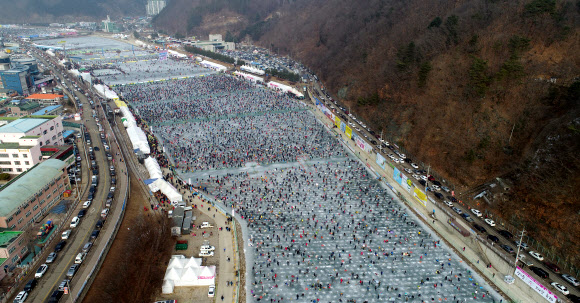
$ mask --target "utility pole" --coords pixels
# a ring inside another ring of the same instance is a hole
[[[514,265],[514,272],[517,266],[517,263],[519,259],[519,255],[522,244],[524,234],[526,233],[525,230],[525,228],[523,228],[520,234],[520,238],[519,243],[515,260]]]

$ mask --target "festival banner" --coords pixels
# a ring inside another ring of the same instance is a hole
[[[348,126],[346,126],[345,129],[345,134],[346,134],[348,138],[352,138],[353,136],[352,129]]]
[[[383,169],[385,169],[385,165],[386,159],[379,153],[377,153],[376,156],[376,163]]]
[[[413,195],[417,201],[423,205],[425,208],[426,206],[427,197],[426,194],[416,187],[415,186],[413,193]]]
[[[393,171],[393,179],[398,183],[401,185],[402,185],[402,176],[403,174],[395,167]]]
[[[355,140],[357,146],[362,149],[364,150],[365,148],[365,143],[363,139],[357,136]]]
[[[340,128],[343,133],[345,132],[346,125],[345,123],[341,121]]]
[[[339,118],[335,116],[335,126],[336,124],[337,128],[340,128],[341,122],[340,118]]]
[[[157,59],[161,61],[163,60],[167,60],[168,56],[168,50],[162,50],[160,51],[159,52],[159,59]]]

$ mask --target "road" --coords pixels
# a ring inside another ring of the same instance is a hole
[[[43,277],[39,279],[39,284],[29,295],[29,300],[36,302],[45,302],[65,277],[69,267],[73,264],[76,256],[84,244],[90,241],[95,242],[85,260],[70,283],[72,289],[71,293],[75,296],[86,282],[91,271],[98,258],[99,254],[107,244],[107,240],[114,231],[115,223],[114,219],[120,217],[121,209],[121,203],[125,197],[127,182],[126,177],[118,178],[114,199],[111,212],[103,227],[99,236],[96,240],[91,240],[90,236],[94,229],[96,222],[101,218],[100,213],[104,207],[111,183],[111,179],[109,167],[109,162],[106,157],[104,144],[100,139],[100,135],[87,98],[77,90],[73,90],[74,94],[78,97],[82,107],[89,110],[83,111],[82,117],[87,130],[90,134],[93,148],[98,147],[100,151],[95,151],[95,160],[99,169],[99,183],[97,187],[95,197],[87,213],[78,226],[75,228],[64,249],[59,254],[55,263],[49,265],[49,269]],[[122,154],[117,155],[118,150],[115,144],[109,144],[118,172],[126,171],[125,165],[121,160]],[[103,116],[103,111],[97,108],[107,133],[112,134]],[[77,214],[82,207],[80,202],[75,209],[71,211],[71,217]],[[81,198],[81,202],[85,202],[89,192],[87,190]],[[63,80],[65,79],[60,71],[52,69]],[[65,80],[69,88],[74,87],[70,80]],[[83,169],[87,169],[85,162],[83,158]],[[40,60],[49,66],[44,58]],[[63,224],[69,224],[69,220]],[[29,281],[29,277],[23,281]],[[86,182],[90,183],[89,177]],[[31,276],[36,271],[36,267]]]
[[[433,200],[440,210],[444,210],[449,215],[454,217],[470,229],[472,234],[480,236],[483,240],[491,246],[495,247],[498,251],[490,250],[500,254],[502,259],[507,260],[512,264],[515,262],[515,253],[509,253],[499,247],[504,244],[511,247],[517,252],[517,245],[513,242],[519,240],[516,234],[513,239],[508,239],[498,233],[498,226],[493,227],[484,222],[485,216],[479,217],[472,213],[471,208],[462,203],[454,203],[453,207],[459,208],[462,212],[470,215],[474,222],[470,223],[450,208],[444,204],[431,193],[425,191]],[[541,268],[550,274],[549,278],[545,280],[538,276],[530,270],[526,268],[526,272],[530,274],[559,297],[564,295],[550,285],[551,282],[556,282],[567,287],[571,294],[580,295],[580,291],[561,277],[561,273],[555,273],[549,269],[541,262],[535,259],[529,254],[527,250],[521,249],[519,253],[525,255],[527,261],[532,262],[534,266]],[[379,153],[388,161],[389,161],[411,180],[413,180],[412,174],[417,174],[408,162],[396,163],[388,157],[389,149],[379,149],[374,145],[370,143],[370,139],[374,139],[374,135],[349,118],[339,117],[344,123],[354,122],[359,131],[352,127],[353,132],[358,132],[361,137],[365,138],[367,142],[373,146],[373,153]],[[339,116],[343,115],[348,117],[346,112],[342,110],[338,104],[333,104],[315,84],[312,88],[315,95],[324,96],[324,102],[328,108],[330,108]],[[499,242],[492,245],[490,240],[487,239],[488,235],[493,235],[499,238]],[[486,232],[479,232],[474,229],[473,224],[479,225],[485,228]],[[482,250],[476,242],[473,248],[478,251]],[[414,171],[410,174],[404,170],[406,168]],[[373,163],[374,163],[374,157],[369,157]],[[440,191],[445,196],[450,194]],[[429,187],[430,181],[425,185]],[[520,262],[520,267],[524,267]],[[418,180],[413,181],[416,184]]]

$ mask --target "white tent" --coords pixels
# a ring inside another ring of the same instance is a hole
[[[108,87],[105,85],[99,84],[95,84],[94,87],[96,92],[101,96],[108,99],[117,99],[119,98],[117,94]]]
[[[159,179],[163,178],[163,175],[157,160],[151,157],[149,157],[144,160],[144,164],[148,171],[150,176],[150,179]]]
[[[127,128],[127,133],[132,144],[134,149],[138,149],[145,154],[150,154],[150,148],[148,142],[147,137],[143,131],[142,129],[137,126],[131,126]]]
[[[248,65],[244,65],[240,67],[240,69],[248,72],[260,75],[264,75],[265,73],[266,72],[262,70]]]
[[[264,78],[249,74],[241,72],[234,72],[235,75],[242,77],[249,80],[253,82],[264,82]]]
[[[173,293],[174,285],[173,280],[164,280],[162,287],[162,294],[169,294]]]
[[[297,96],[298,97],[303,97],[305,96],[296,89],[292,87],[278,82],[273,81],[269,81],[271,82],[268,82],[267,86],[276,90],[283,91],[281,92],[287,93],[289,92]]]
[[[158,179],[150,184],[149,183],[149,187],[152,192],[156,192],[160,190],[171,202],[182,202],[183,198],[179,191],[166,181],[162,179]]]
[[[164,279],[162,287],[162,294],[168,294],[173,293],[174,287],[177,286],[207,286],[215,284],[216,266],[201,266],[202,258],[186,258],[182,255],[174,255],[170,261]]]

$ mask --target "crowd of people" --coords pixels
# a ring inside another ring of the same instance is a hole
[[[115,90],[127,101],[138,110],[139,115],[153,125],[161,123],[172,123],[178,121],[192,121],[209,120],[221,117],[244,114],[261,113],[301,108],[296,102],[288,97],[275,92],[259,89],[249,82],[238,79],[229,75],[219,74],[209,75],[209,76],[167,81],[120,86]]]
[[[471,301],[496,302],[494,297],[456,256],[436,239],[388,193],[359,161],[351,159],[340,144],[311,113],[287,97],[259,89],[227,75],[213,76],[116,87],[125,99],[152,128],[155,135],[153,154],[165,166],[170,161],[185,180],[191,178],[192,184],[233,209],[247,223],[248,231],[244,233],[248,257],[251,262],[246,265],[250,279],[247,289],[254,301],[275,302],[293,301],[302,302],[459,302]],[[164,146],[166,155],[159,154]]]

